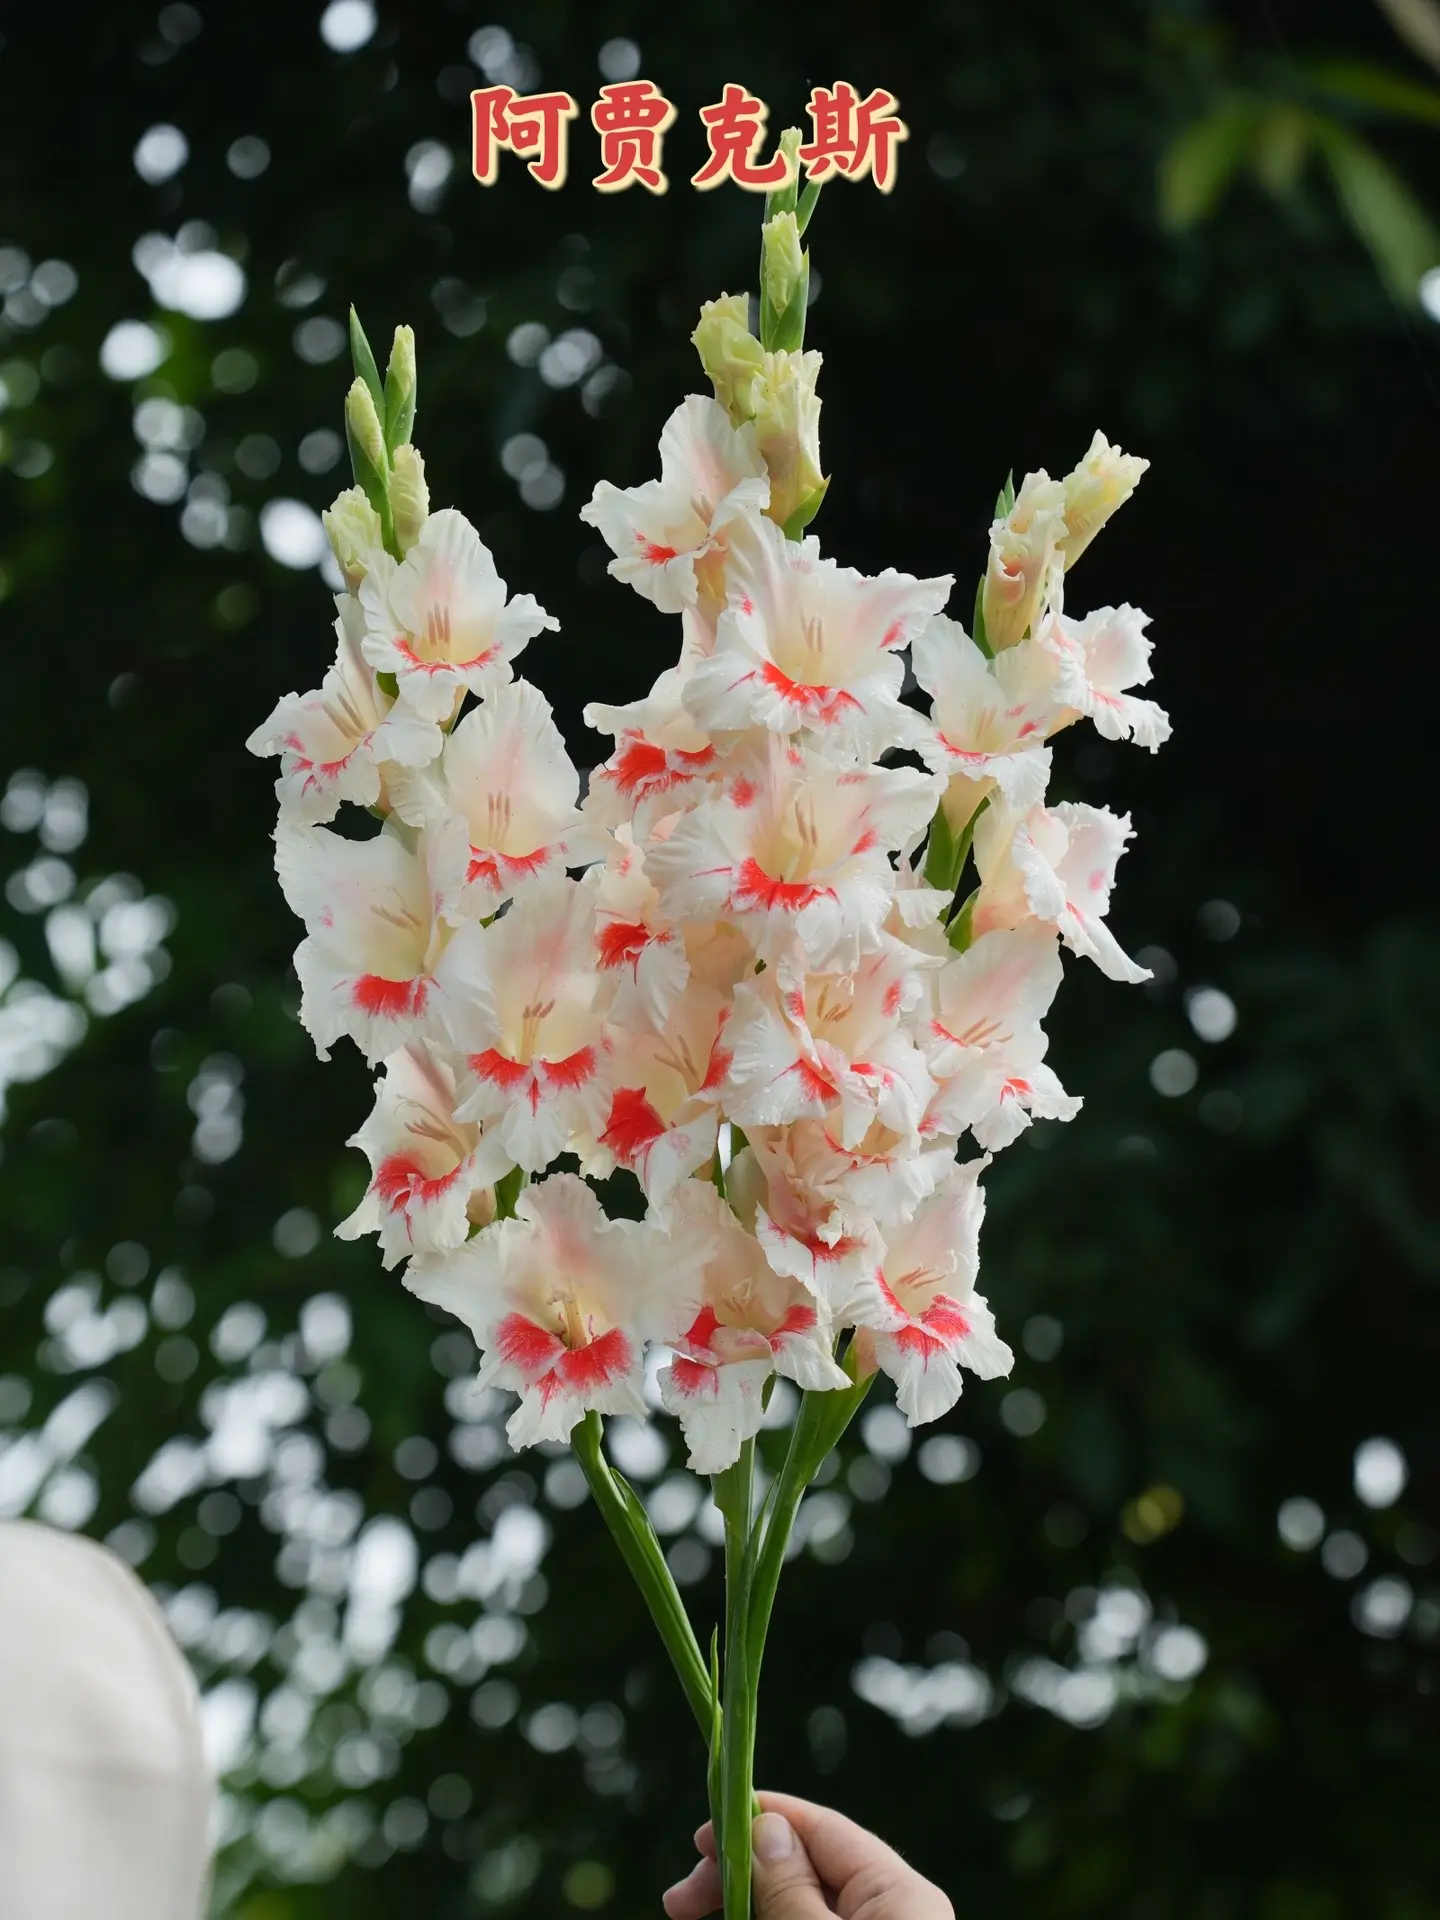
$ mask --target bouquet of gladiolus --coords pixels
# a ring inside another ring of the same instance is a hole
[[[507,1431],[515,1448],[568,1441],[659,1629],[705,1739],[727,1917],[748,1915],[757,1685],[777,1584],[800,1501],[878,1375],[886,1374],[911,1425],[944,1416],[960,1396],[962,1368],[989,1379],[1012,1365],[976,1283],[985,1168],[1036,1119],[1070,1119],[1080,1106],[1046,1063],[1043,1026],[1068,948],[1119,981],[1144,979],[1104,919],[1130,822],[1093,805],[1045,802],[1052,735],[1079,719],[1154,749],[1170,730],[1162,710],[1128,690],[1150,678],[1145,615],[1126,605],[1074,618],[1062,609],[1065,575],[1145,469],[1100,436],[1063,481],[1035,472],[1001,494],[970,632],[943,612],[953,581],[842,567],[805,531],[826,493],[818,436],[820,354],[803,350],[813,189],[789,186],[766,205],[758,305],[728,294],[704,307],[694,338],[715,395],[686,397],[662,429],[659,478],[627,490],[602,482],[581,515],[614,550],[609,572],[681,622],[680,660],[634,705],[585,709],[616,746],[584,794],[544,697],[513,673],[525,643],[557,624],[529,594],[510,595],[477,531],[453,508],[432,512],[412,433],[416,386],[413,334],[400,327],[383,381],[357,321],[346,420],[356,482],[325,517],[339,569],[337,655],[318,692],[284,697],[249,745],[279,758],[278,877],[307,934],[296,955],[303,1021],[322,1056],[346,1034],[381,1071],[374,1111],[356,1135],[372,1177],[342,1236],[373,1233],[412,1293],[459,1316],[481,1349],[480,1381],[519,1395]],[[657,1388],[724,1520],[726,1594],[724,1630],[702,1648],[641,1501],[605,1458],[604,1416],[646,1416],[646,1352],[665,1357]],[[778,1472],[757,1476],[756,1440],[777,1375],[801,1389]],[[379,818],[368,838],[326,829],[343,803]]]

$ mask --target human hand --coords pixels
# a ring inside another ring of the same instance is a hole
[[[825,1920],[836,1914],[843,1920],[955,1920],[950,1900],[905,1863],[896,1852],[860,1826],[832,1810],[790,1796],[766,1792],[758,1796],[764,1810],[753,1826],[755,1920]],[[669,1920],[698,1920],[721,1911],[722,1891],[712,1824],[706,1823],[694,1837],[703,1857],[688,1877],[664,1895],[664,1908]]]

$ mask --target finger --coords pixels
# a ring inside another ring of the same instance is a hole
[[[831,1910],[820,1887],[814,1869],[797,1832],[781,1812],[765,1811],[754,1821],[752,1830],[753,1868],[756,1920],[829,1920]]]
[[[713,1822],[707,1821],[694,1834],[694,1843],[698,1851],[707,1858],[713,1860],[717,1857],[717,1852]]]
[[[669,1920],[703,1920],[703,1916],[719,1913],[723,1903],[723,1891],[719,1870],[712,1858],[701,1859],[686,1879],[670,1889],[663,1897],[664,1910]]]
[[[783,1816],[795,1830],[822,1883],[835,1895],[847,1895],[846,1906],[888,1915],[891,1907],[906,1920],[952,1920],[953,1910],[944,1895],[911,1868],[897,1852],[856,1823],[830,1809],[788,1795],[764,1792],[758,1796],[763,1807]]]

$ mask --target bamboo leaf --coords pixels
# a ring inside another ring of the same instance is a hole
[[[1316,136],[1329,168],[1336,192],[1350,225],[1370,253],[1379,274],[1396,299],[1412,306],[1418,303],[1418,288],[1423,275],[1440,262],[1440,230],[1404,179],[1364,140],[1334,121],[1316,121]]]
[[[1162,224],[1174,231],[1186,231],[1212,214],[1249,155],[1255,124],[1255,105],[1250,100],[1237,98],[1226,102],[1178,133],[1160,161],[1158,184],[1159,211]]]
[[[1364,61],[1338,60],[1315,63],[1307,68],[1308,77],[1315,88],[1344,100],[1431,125],[1440,125],[1440,89]]]

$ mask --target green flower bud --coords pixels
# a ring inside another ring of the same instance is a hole
[[[396,539],[403,556],[415,544],[428,516],[429,498],[422,457],[412,444],[405,443],[395,447],[389,491]]]
[[[1042,472],[1027,474],[1007,514],[994,520],[990,535],[990,550],[981,598],[984,629],[988,648],[995,654],[1019,642],[1037,619],[1051,588],[1060,542],[1065,538],[1065,485]]]
[[[379,510],[379,498],[384,496],[388,466],[388,457],[380,418],[370,391],[364,380],[357,376],[347,393],[345,405],[345,423],[355,476],[373,505]]]
[[[748,328],[748,296],[727,294],[702,306],[700,321],[692,336],[706,373],[712,381],[717,399],[725,406],[734,424],[739,425],[755,417],[752,390],[764,369],[765,355],[760,343]]]
[[[754,420],[758,448],[767,464],[771,482],[769,516],[795,538],[818,509],[829,484],[820,467],[819,420],[821,403],[816,388],[823,357],[817,351],[805,353],[771,353],[764,356],[763,372],[753,386]]]
[[[379,515],[358,486],[341,493],[332,505],[321,517],[329,543],[349,589],[355,592],[367,573],[370,555],[384,544]]]
[[[399,326],[395,330],[391,353],[385,376],[385,436],[387,448],[393,453],[396,448],[410,440],[416,409],[417,376],[414,331],[408,326]]]
[[[792,210],[776,214],[762,226],[761,281],[761,343],[771,350],[789,351],[798,349],[803,341],[809,275],[808,254],[802,249],[796,217]]]

